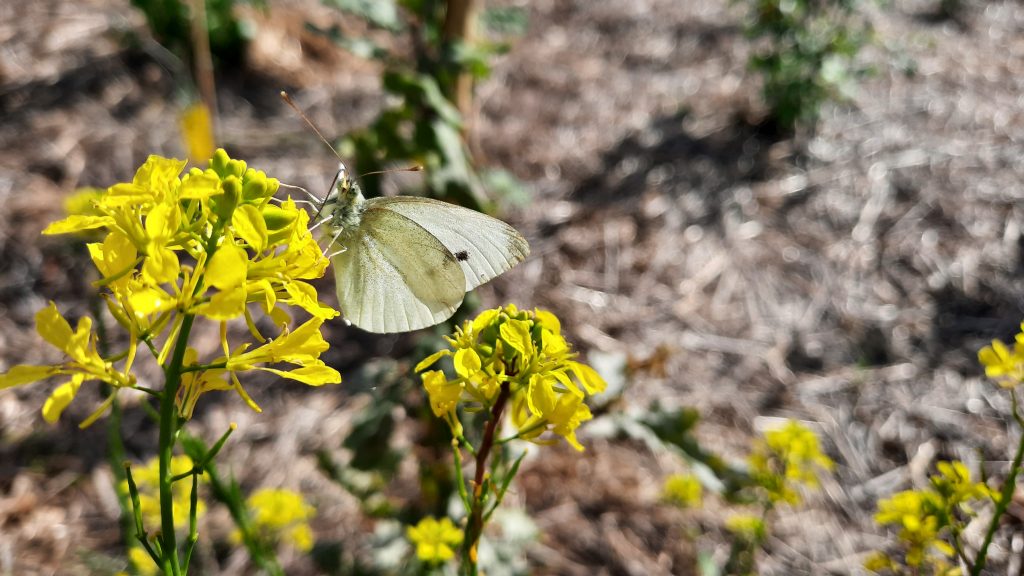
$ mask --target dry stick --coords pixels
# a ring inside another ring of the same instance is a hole
[[[490,418],[487,423],[481,447],[477,454],[472,501],[473,505],[467,532],[469,536],[466,540],[466,550],[470,558],[472,567],[471,573],[476,573],[476,548],[483,529],[483,519],[482,492],[487,459],[494,443],[495,432],[505,406],[510,395],[510,383],[506,382],[501,385],[499,394],[492,408]]]
[[[453,42],[461,42],[465,44],[471,44],[475,38],[475,22],[478,9],[477,0],[448,0],[445,21],[443,27],[444,40],[450,47]],[[468,120],[472,106],[472,98],[473,80],[472,76],[468,71],[462,70],[458,75],[452,88],[454,93],[448,95],[455,103],[457,108],[464,120]],[[468,130],[468,126],[464,126],[464,130]]]
[[[217,117],[216,94],[214,76],[214,70],[207,26],[206,0],[193,0],[193,17],[191,21],[191,29],[194,48],[194,72],[200,96],[209,111],[212,132],[216,135]]]

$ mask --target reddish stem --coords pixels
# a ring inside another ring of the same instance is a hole
[[[510,384],[506,381],[501,387],[499,394],[491,410],[490,417],[486,425],[481,446],[476,457],[476,467],[474,481],[472,507],[467,533],[466,549],[469,555],[469,559],[475,574],[476,556],[476,548],[483,529],[483,505],[482,492],[487,459],[493,446],[496,430],[505,406],[510,395]]]

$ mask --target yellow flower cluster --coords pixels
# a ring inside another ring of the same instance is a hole
[[[407,535],[410,541],[416,546],[417,556],[420,561],[430,564],[438,564],[453,559],[455,554],[454,548],[463,542],[464,535],[449,518],[445,517],[440,520],[428,516],[422,519],[415,527],[407,527]]]
[[[467,321],[447,340],[451,348],[432,354],[415,367],[421,373],[446,355],[453,358],[455,378],[449,380],[441,370],[426,371],[421,375],[434,414],[445,419],[456,436],[463,434],[457,411],[460,402],[470,402],[489,410],[499,401],[510,401],[512,420],[518,430],[518,437],[537,443],[553,443],[540,438],[547,430],[561,437],[578,450],[584,450],[575,435],[576,427],[593,416],[584,402],[585,397],[604,390],[607,385],[594,369],[573,360],[577,355],[561,335],[559,321],[552,313],[543,310],[521,311],[511,304],[503,308],[484,311],[471,321]]]
[[[104,192],[84,195],[76,212],[44,229],[44,234],[88,233],[101,239],[88,245],[89,255],[102,276],[98,283],[112,317],[129,333],[129,349],[105,358],[97,352],[96,336],[88,319],[82,319],[74,332],[52,304],[36,316],[37,329],[43,338],[66,353],[70,361],[52,366],[17,365],[0,377],[0,390],[62,373],[72,378],[57,389],[44,406],[45,419],[55,421],[86,380],[101,380],[118,389],[136,385],[130,371],[139,345],[143,343],[163,366],[174,348],[180,331],[189,329],[195,316],[221,323],[223,356],[202,364],[191,348],[185,355],[183,393],[177,398],[180,415],[188,419],[201,393],[234,388],[253,409],[259,409],[238,383],[237,372],[262,369],[312,385],[340,382],[340,375],[318,358],[328,346],[320,334],[321,323],[339,313],[317,301],[317,292],[307,281],[321,277],[329,264],[308,229],[308,215],[291,200],[277,201],[272,197],[279,187],[278,181],[217,149],[206,170],[194,168],[181,177],[186,161],[150,156],[130,183],[115,184]],[[243,317],[255,341],[263,345],[250,350],[251,342],[232,347],[227,341],[225,321]],[[257,329],[247,304],[259,306],[280,331],[270,343]],[[290,317],[284,305],[303,308],[313,318],[294,330],[289,330]],[[264,366],[287,362],[297,367],[286,370]],[[114,395],[83,425],[102,414]]]
[[[758,544],[764,541],[767,536],[767,528],[763,519],[757,516],[746,514],[739,514],[731,516],[726,520],[725,525],[726,529],[738,538],[749,544]]]
[[[151,526],[160,526],[161,522],[159,495],[159,458],[152,458],[143,466],[130,468],[138,490],[140,509],[144,525]],[[173,483],[173,515],[175,527],[180,530],[188,529],[192,483],[190,477]],[[182,455],[171,458],[171,476],[185,475],[193,470],[193,461],[187,456]],[[200,497],[197,501],[196,510],[197,518],[205,515],[206,505]],[[129,497],[129,486],[126,479],[119,486],[119,490],[125,497]],[[152,564],[147,555],[145,560]]]
[[[133,570],[132,574],[136,576],[156,576],[161,572],[144,548],[138,545],[132,545],[128,551],[128,560]],[[116,576],[128,576],[128,572],[119,572]]]
[[[981,349],[978,354],[979,361],[985,368],[986,376],[993,379],[1005,388],[1012,388],[1024,380],[1024,322],[1020,325],[1022,331],[1015,336],[1015,341],[1011,350],[1004,343],[997,339],[992,341],[992,344]]]
[[[819,483],[818,476],[820,469],[831,470],[834,462],[822,453],[818,439],[811,430],[794,420],[790,420],[781,428],[766,432],[763,439],[755,446],[748,459],[751,473],[757,484],[766,490],[770,503],[783,502],[797,505],[801,500],[798,488],[802,486],[812,488],[817,487]]]
[[[667,478],[663,486],[662,498],[666,501],[681,508],[696,507],[700,507],[702,500],[702,486],[698,478],[691,474],[673,474]]]
[[[309,521],[315,514],[315,509],[306,503],[301,494],[287,489],[259,489],[247,499],[247,505],[253,516],[251,525],[256,538],[267,546],[274,546],[280,543],[288,544],[303,552],[308,552],[313,548],[314,540]],[[240,541],[240,533],[235,533],[232,539]]]
[[[902,566],[910,567],[912,573],[920,573],[923,568],[927,573],[948,576],[959,574],[959,569],[952,566],[947,559],[954,556],[955,550],[946,540],[953,526],[961,516],[974,516],[971,501],[995,499],[998,495],[985,484],[971,482],[969,471],[961,461],[949,462],[939,462],[937,466],[938,473],[930,478],[931,485],[924,489],[898,492],[889,498],[879,501],[875,521],[880,525],[894,525],[899,527],[898,537],[902,551],[902,555],[894,556],[881,552],[872,555],[864,565],[868,569],[877,572],[903,573]]]

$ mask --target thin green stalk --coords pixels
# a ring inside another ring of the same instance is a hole
[[[194,461],[193,466],[191,470],[172,477],[172,482],[176,482],[187,477],[191,476],[195,477],[203,474],[206,468],[221,450],[229,437],[237,428],[236,423],[231,423],[228,429],[218,440],[214,445],[212,449],[208,450],[200,461]]]
[[[198,479],[200,473],[194,471],[192,475],[192,487],[190,497],[190,513],[189,534],[184,563],[184,571],[187,573],[195,546],[198,540],[197,520],[198,510]]]
[[[196,372],[200,372],[209,370],[222,369],[226,368],[228,362],[224,362],[208,364],[198,364],[183,368],[182,373]]]
[[[126,459],[121,427],[122,415],[120,404],[116,396],[112,400],[106,429],[107,445],[107,456],[114,478],[114,488],[117,495],[120,511],[120,522],[122,539],[127,545],[133,526],[133,521],[129,498],[119,489],[120,483],[126,480],[126,473],[123,464]],[[99,298],[94,294],[89,300],[91,314],[95,320],[98,352],[105,358],[109,353],[109,344],[106,323],[102,311]],[[104,383],[101,388],[103,396],[114,394],[114,388],[108,384]],[[110,357],[108,361],[116,361]],[[123,356],[128,356],[126,351]]]
[[[970,576],[979,576],[986,565],[987,552],[1001,519],[1010,504],[1015,490],[1017,477],[1020,471],[1021,463],[1024,456],[1024,420],[1020,415],[1018,402],[1015,392],[1011,389],[1012,412],[1014,418],[1022,432],[1007,478],[1004,483],[1002,490],[983,542],[970,570]]]
[[[266,549],[254,532],[249,512],[236,484],[226,482],[220,475],[210,456],[211,450],[218,450],[235,426],[231,427],[213,449],[207,449],[200,439],[186,435],[183,441],[186,451],[194,462],[206,462],[203,468],[207,482],[214,498],[226,506],[241,536],[242,542],[250,554],[252,561],[270,576],[283,576],[284,573],[272,551]]]
[[[131,473],[130,464],[124,463],[125,474],[129,490],[129,496],[131,500],[136,539],[138,540],[154,562],[160,564],[160,554],[151,547],[143,522],[141,515],[141,509],[140,498],[137,486]]]
[[[191,315],[184,315],[172,357],[165,373],[165,384],[160,403],[160,426],[158,446],[159,454],[159,489],[164,569],[174,576],[182,576],[180,560],[178,556],[173,513],[172,471],[171,464],[173,449],[177,439],[178,425],[178,418],[175,401],[181,382],[182,367],[189,336],[195,317]]]
[[[483,520],[485,524],[488,522],[493,514],[501,504],[510,486],[512,481],[517,474],[526,453],[525,449],[517,458],[502,480],[502,483],[497,492],[495,500],[490,508],[486,513]]]
[[[452,446],[454,453],[454,459],[456,470],[457,489],[461,500],[467,511],[471,509],[472,506],[467,489],[463,472],[463,464],[460,446],[458,440],[452,442]]]
[[[126,480],[126,475],[122,465],[126,458],[122,434],[122,412],[119,401],[115,398],[112,403],[107,425],[107,441],[108,461],[113,472],[115,483],[115,490],[117,494],[121,512],[120,521],[123,539],[127,542],[127,536],[131,533],[132,521],[129,500],[118,487],[122,481]]]
[[[461,434],[456,437],[459,445],[463,447],[475,458],[477,454],[476,455],[476,450],[469,441],[464,435]]]
[[[144,255],[139,255],[131,265],[114,274],[105,277],[93,283],[94,287],[101,288],[110,284],[136,271],[137,267],[142,263],[145,257]]]

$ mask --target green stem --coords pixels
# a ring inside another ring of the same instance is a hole
[[[458,441],[453,441],[452,446],[454,453],[454,459],[456,470],[456,480],[458,493],[467,511],[472,509],[472,503],[469,496],[465,481],[463,470],[463,463],[461,449]]]
[[[110,284],[126,276],[131,273],[136,271],[137,267],[142,263],[145,257],[144,255],[139,255],[133,263],[120,271],[110,276],[107,276],[93,283],[94,287],[101,288]]]
[[[228,429],[218,440],[215,444],[212,449],[206,450],[202,460],[194,461],[193,466],[191,470],[172,477],[172,482],[176,482],[190,476],[196,477],[203,474],[205,470],[223,447],[229,437],[237,428],[236,423],[231,423]]]
[[[161,396],[160,407],[159,454],[159,498],[160,502],[163,561],[164,569],[174,576],[182,576],[180,560],[178,556],[173,513],[172,471],[171,466],[174,446],[177,440],[178,418],[175,401],[181,382],[182,366],[190,332],[195,318],[193,315],[184,315],[173,354],[165,373],[165,386]]]
[[[149,542],[148,536],[145,530],[141,514],[141,504],[138,489],[131,472],[130,465],[126,462],[123,468],[125,472],[126,479],[129,490],[129,495],[132,505],[132,511],[135,529],[135,536],[138,541],[143,547],[156,564],[161,564],[160,555],[152,547]]]
[[[197,520],[198,510],[198,484],[199,472],[193,472],[192,477],[192,485],[190,499],[190,513],[189,534],[184,563],[184,571],[187,573],[195,546],[198,540]]]
[[[110,414],[107,423],[107,456],[115,481],[114,489],[117,495],[120,509],[120,520],[122,539],[127,544],[133,527],[133,522],[130,499],[119,488],[122,482],[126,480],[126,474],[124,464],[126,459],[121,427],[122,419],[122,414],[119,401],[115,396],[111,402]],[[98,351],[103,357],[109,353],[108,333],[99,298],[94,294],[89,300],[91,313],[96,323],[97,345]],[[115,393],[114,388],[105,382],[101,387],[103,396],[108,396]],[[127,357],[127,352],[118,356]],[[115,359],[107,359],[113,363]]]
[[[483,520],[485,524],[489,521],[492,515],[502,503],[503,499],[509,488],[513,479],[517,474],[526,453],[525,449],[517,458],[503,479],[502,484],[497,492],[495,500],[490,508],[484,516]]]
[[[995,511],[988,527],[983,543],[980,548],[970,571],[970,576],[979,576],[986,565],[987,552],[1002,517],[1010,504],[1015,490],[1017,477],[1020,471],[1021,462],[1024,457],[1024,422],[1019,412],[1016,394],[1011,389],[1012,410],[1014,418],[1022,432],[1007,478],[1004,483],[999,499],[996,503]]]
[[[203,471],[206,475],[206,480],[215,499],[226,506],[241,536],[242,542],[248,551],[253,562],[269,576],[283,576],[284,572],[280,566],[273,551],[267,548],[260,540],[252,524],[250,513],[236,483],[232,479],[230,482],[222,479],[210,453],[219,449],[234,428],[233,424],[213,449],[208,449],[200,439],[185,435],[183,442],[186,452],[194,462],[204,462]]]
[[[197,372],[205,371],[210,370],[223,369],[227,367],[227,362],[219,362],[221,363],[203,364],[198,364],[186,367],[182,369],[182,373]]]
[[[253,562],[269,574],[273,576],[283,576],[283,572],[272,552],[267,549],[255,534],[249,512],[237,491],[229,488],[220,477],[215,466],[211,464],[206,470],[214,495],[218,500],[226,505],[242,537],[243,543],[249,552]]]

